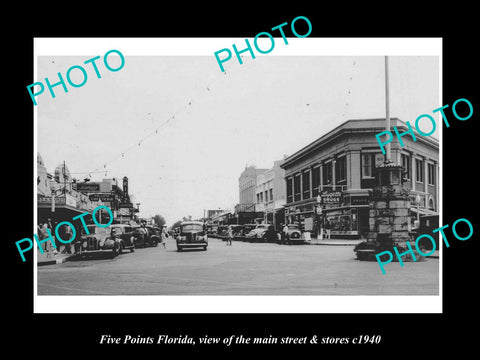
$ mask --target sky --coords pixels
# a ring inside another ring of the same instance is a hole
[[[213,55],[171,56],[152,56],[126,55],[124,68],[112,73],[99,61],[100,80],[87,66],[88,79],[84,86],[77,88],[70,87],[67,94],[58,86],[54,100],[47,92],[37,98],[37,148],[49,172],[53,173],[56,166],[64,161],[74,177],[82,179],[90,174],[92,182],[105,178],[129,178],[129,190],[140,205],[140,216],[146,217],[161,213],[170,225],[184,216],[202,217],[204,209],[232,209],[238,201],[238,179],[247,164],[269,169],[275,161],[295,152],[348,119],[375,118],[385,117],[384,56],[262,56],[254,59],[245,57],[243,66],[234,60],[224,63],[226,74],[220,71]],[[427,113],[440,106],[439,58],[435,56],[389,56],[390,116],[414,123],[417,116]],[[71,66],[81,64],[93,56],[64,56],[56,54],[37,56],[37,80],[47,77],[53,82],[60,72],[64,75]],[[81,78],[74,78],[79,72],[72,72],[72,80],[80,82]],[[117,59],[111,56],[112,67]]]

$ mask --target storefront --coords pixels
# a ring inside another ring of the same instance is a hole
[[[299,225],[302,231],[310,231],[313,237],[318,236],[321,227],[324,227],[327,220],[330,224],[331,234],[331,238],[360,238],[368,232],[369,228],[369,196],[367,191],[359,191],[353,192],[348,190],[343,192],[337,191],[322,191],[317,199],[308,201],[301,204],[291,205],[285,207],[285,217],[287,222]]]

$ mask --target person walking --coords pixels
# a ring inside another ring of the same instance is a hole
[[[166,231],[166,226],[162,227],[161,235],[161,239],[163,247],[166,248],[166,244],[168,236],[169,236],[167,230]]]
[[[325,223],[325,227],[324,225],[326,232],[326,238],[329,239],[331,238],[331,224],[329,220],[327,219],[326,219]]]
[[[232,245],[233,231],[232,226],[230,225],[228,225],[227,232],[227,245]]]
[[[283,227],[282,232],[282,243],[285,243],[286,239],[287,241],[288,233],[288,226],[286,223]]]

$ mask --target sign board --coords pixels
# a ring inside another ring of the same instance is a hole
[[[76,189],[77,191],[88,192],[96,192],[100,191],[100,184],[96,183],[91,183],[86,182],[82,183],[76,183]]]
[[[118,206],[120,208],[129,208],[127,209],[133,208],[133,204],[132,203],[120,202]]]
[[[128,179],[125,175],[125,177],[123,177],[123,190],[125,197],[128,193]]]
[[[90,194],[88,198],[92,201],[99,201],[99,200],[103,202],[113,202],[115,198],[114,194],[106,193],[98,193],[94,194]]]
[[[304,231],[313,231],[313,218],[309,217],[310,218],[305,218],[304,225]]]
[[[342,201],[342,193],[343,192],[339,191],[324,190],[323,192],[322,190],[320,194],[321,198],[321,203],[324,204],[340,204]]]

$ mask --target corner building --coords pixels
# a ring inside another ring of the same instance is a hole
[[[298,223],[304,231],[310,231],[314,237],[318,233],[321,223],[328,219],[331,225],[331,238],[342,238],[349,237],[358,238],[365,237],[369,230],[369,211],[370,193],[374,185],[377,166],[383,163],[384,157],[377,141],[375,135],[385,130],[385,119],[361,119],[359,120],[348,120],[298,151],[286,158],[281,166],[285,171],[286,193],[285,216],[286,223]],[[396,118],[391,118],[391,130],[394,137],[391,143],[391,161],[404,167],[405,186],[411,190],[412,204],[410,214],[412,221],[418,215],[438,215],[439,190],[439,143],[435,138],[422,136],[414,131],[416,142],[409,133],[401,137],[402,147],[392,128],[396,127],[400,134],[408,131],[406,123]]]

